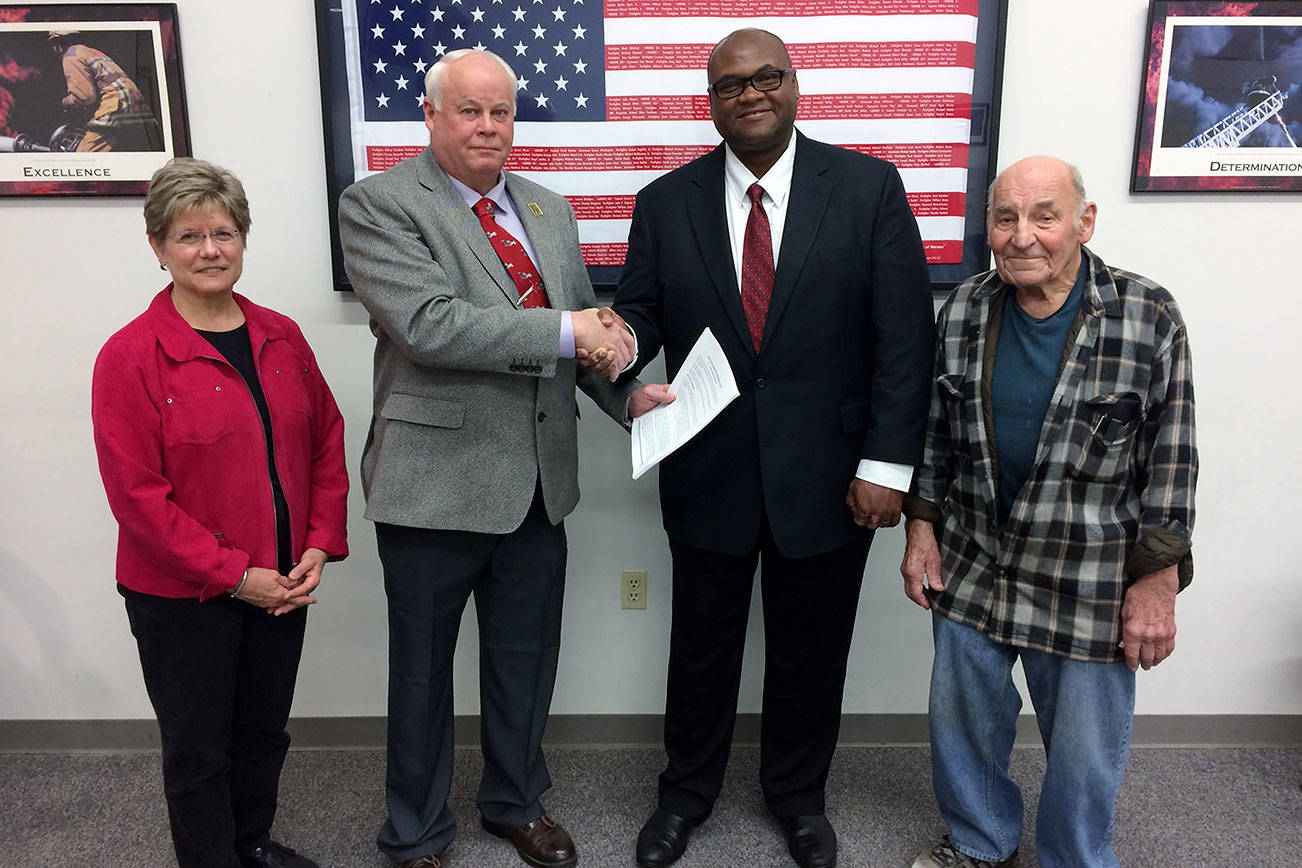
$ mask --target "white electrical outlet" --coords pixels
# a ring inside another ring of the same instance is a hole
[[[622,570],[620,575],[621,585],[621,593],[620,604],[622,609],[640,609],[645,610],[647,606],[647,572],[643,570]]]

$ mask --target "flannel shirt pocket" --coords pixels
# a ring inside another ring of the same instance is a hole
[[[1078,455],[1072,467],[1073,476],[1087,480],[1112,481],[1120,478],[1130,469],[1135,433],[1139,427],[1142,415],[1142,399],[1135,391],[1097,396],[1083,402],[1075,426],[1076,432],[1084,432]]]

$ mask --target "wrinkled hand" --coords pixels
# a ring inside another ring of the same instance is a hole
[[[1176,630],[1174,611],[1178,585],[1177,565],[1173,565],[1137,579],[1126,591],[1122,609],[1122,642],[1127,664],[1132,671],[1141,667],[1146,671],[1166,659],[1174,650]]]
[[[239,600],[271,611],[285,605],[290,598],[290,590],[286,585],[288,578],[279,574],[274,570],[263,568],[249,567],[243,587],[236,596]]]
[[[630,396],[628,410],[629,418],[634,419],[662,404],[672,403],[676,397],[673,393],[669,392],[667,384],[649,384],[637,390]]]
[[[269,614],[280,615],[299,607],[315,603],[316,599],[309,594],[320,584],[321,572],[328,558],[327,553],[318,548],[308,548],[302,554],[299,561],[287,576],[277,579],[288,592],[285,602],[276,607],[266,607]]]
[[[903,501],[903,492],[881,486],[856,477],[852,482],[846,498],[846,505],[850,509],[855,523],[860,526],[872,529],[895,526],[899,523]]]
[[[598,374],[614,381],[633,360],[636,347],[634,338],[619,315],[608,308],[592,308],[571,312],[571,321],[574,332],[577,361]]]
[[[926,590],[938,592],[945,590],[940,573],[941,559],[931,522],[912,519],[906,522],[906,547],[900,569],[904,582],[906,596],[920,607],[929,610],[932,606]]]

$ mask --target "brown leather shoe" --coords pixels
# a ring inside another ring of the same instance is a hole
[[[432,854],[426,854],[416,858],[405,860],[399,863],[399,868],[442,868],[443,864],[440,856]]]
[[[570,868],[578,862],[575,846],[570,836],[561,825],[544,813],[541,817],[525,825],[512,828],[497,825],[481,817],[481,824],[485,830],[496,836],[511,841],[523,861],[535,868]]]

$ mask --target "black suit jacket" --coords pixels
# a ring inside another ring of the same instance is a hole
[[[745,322],[725,223],[723,146],[651,183],[638,194],[630,231],[629,248],[614,307],[636,331],[639,345],[638,371],[663,347],[671,379],[706,326],[714,332],[731,364],[741,395],[692,441],[660,464],[660,491],[664,525],[670,537],[696,547],[737,555],[754,547],[763,510],[779,550],[788,557],[809,557],[849,543],[860,533],[843,501],[861,458],[916,465],[920,460],[933,361],[933,314],[929,277],[917,226],[893,164],[798,136],[788,209],[761,351],[756,355]]]

